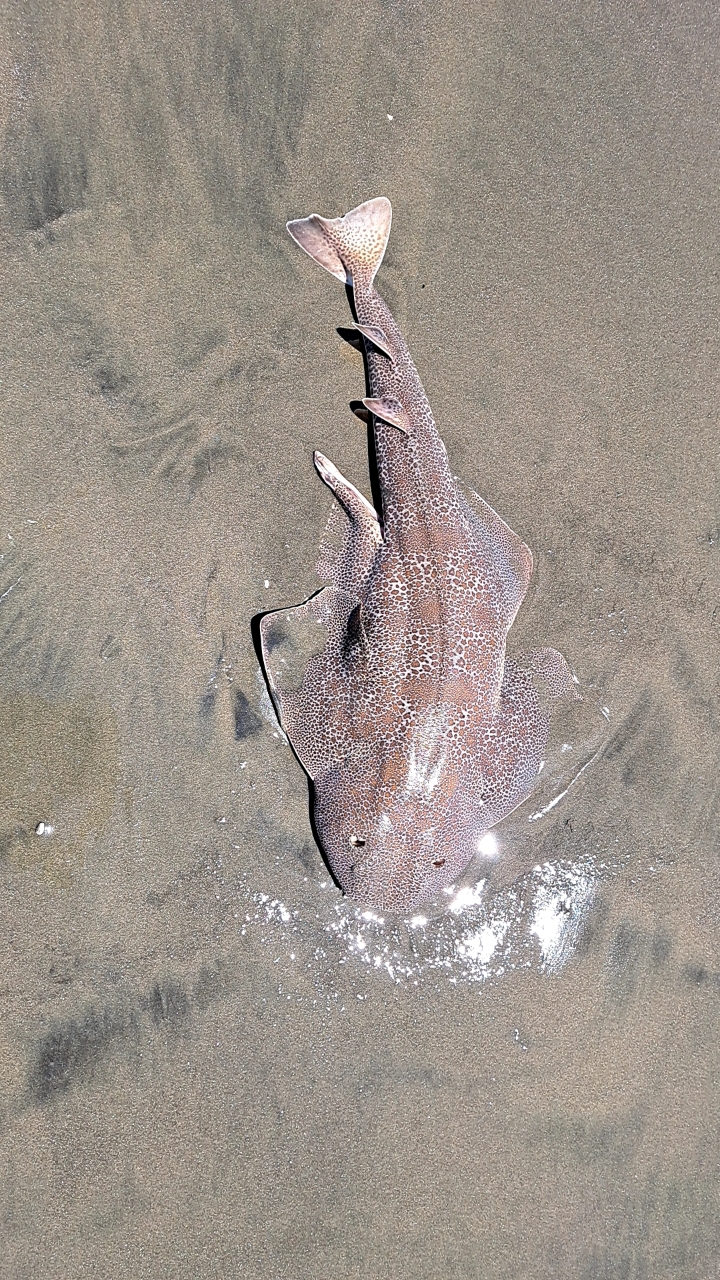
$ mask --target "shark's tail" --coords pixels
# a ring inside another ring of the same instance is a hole
[[[339,219],[326,219],[316,214],[287,223],[287,230],[298,245],[317,262],[342,282],[352,285],[355,280],[361,278],[368,284],[372,281],[381,263],[389,237],[392,215],[391,202],[383,196],[363,203]]]

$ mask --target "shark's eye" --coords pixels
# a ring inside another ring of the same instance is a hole
[[[349,843],[354,847],[363,847],[366,843],[365,839],[359,836],[353,834],[349,838]]]
[[[440,868],[445,865],[446,858],[439,858],[441,859],[434,860],[432,865],[437,868]]]

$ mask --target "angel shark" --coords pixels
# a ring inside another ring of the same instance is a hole
[[[287,223],[289,234],[303,250],[353,292],[356,328],[364,344],[370,396],[362,402],[374,435],[381,505],[378,512],[321,452],[313,455],[318,473],[334,495],[343,524],[341,545],[333,560],[324,554],[317,569],[328,585],[298,607],[265,615],[260,628],[265,671],[281,724],[313,785],[315,827],[329,866],[344,892],[363,906],[408,913],[454,881],[477,852],[482,836],[530,795],[548,743],[550,700],[572,690],[573,678],[565,659],[554,649],[540,649],[520,663],[506,656],[506,637],[527,590],[533,565],[530,549],[482,499],[464,490],[453,476],[422,385],[398,326],[373,284],[390,235],[391,202],[379,196],[333,220],[314,215]],[[315,637],[314,652],[291,670],[307,634]]]

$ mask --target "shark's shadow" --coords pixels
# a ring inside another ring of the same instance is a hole
[[[367,429],[369,476],[373,505],[381,516],[382,502],[374,435],[369,416],[360,399],[351,403],[349,407],[357,416],[366,421]],[[260,631],[262,620],[271,614],[292,606],[285,606],[280,610],[268,610],[255,614],[250,621],[250,628],[253,645],[260,669],[263,675],[271,702],[277,714],[277,709],[263,655]],[[360,353],[363,359],[366,396],[371,393],[366,346],[361,334],[351,327],[339,326],[337,330],[339,336]],[[341,887],[326,858],[317,832],[314,815],[315,801],[315,791],[312,779],[308,775],[309,795],[309,819],[313,837],[320,851],[329,874],[337,886]],[[352,287],[346,286],[347,297],[353,319],[357,320]],[[292,749],[302,768],[302,762]]]
[[[374,434],[371,424],[370,416],[360,400],[353,400],[349,406],[353,413],[366,422],[367,429],[369,474],[372,502],[382,521],[382,502]],[[361,354],[363,359],[365,386],[365,395],[369,396],[371,392],[366,342],[356,329],[340,325],[337,329],[338,335]],[[357,315],[352,287],[346,285],[346,294],[353,320],[357,322]]]

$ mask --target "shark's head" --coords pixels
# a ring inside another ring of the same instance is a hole
[[[478,814],[469,815],[469,823],[454,818],[452,799],[457,783],[450,773],[440,778],[431,793],[403,785],[397,786],[388,778],[379,786],[377,772],[355,762],[333,771],[316,784],[315,822],[320,841],[330,866],[343,891],[360,906],[406,914],[416,909],[457,878],[469,861],[489,823],[478,825]]]

